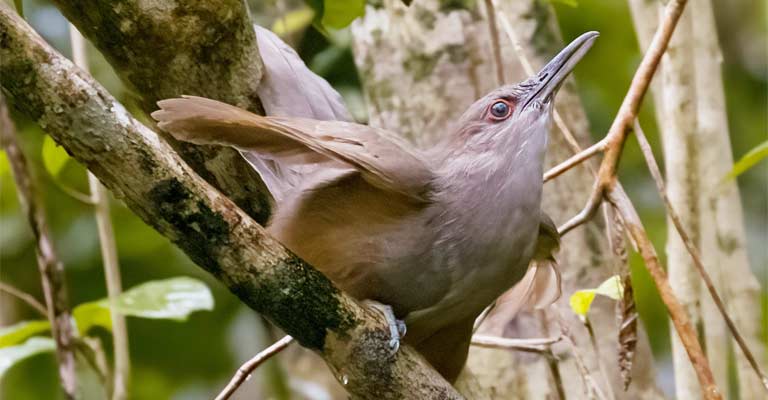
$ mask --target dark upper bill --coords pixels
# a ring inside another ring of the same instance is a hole
[[[591,31],[583,34],[574,40],[550,61],[532,80],[537,84],[530,92],[524,103],[524,107],[536,100],[542,102],[549,100],[557,91],[565,79],[592,46],[599,33],[595,31]]]

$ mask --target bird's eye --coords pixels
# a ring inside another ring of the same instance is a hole
[[[509,103],[503,100],[499,100],[491,105],[490,110],[490,114],[492,119],[497,120],[502,120],[506,118],[511,114],[512,108]]]

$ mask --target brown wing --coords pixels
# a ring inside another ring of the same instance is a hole
[[[152,114],[161,129],[168,131],[177,139],[194,143],[226,145],[247,151],[253,151],[309,164],[331,159],[342,162],[358,170],[364,179],[376,187],[397,192],[422,201],[427,201],[433,178],[433,172],[423,157],[409,149],[407,143],[391,133],[363,125],[338,121],[322,121],[300,118],[274,117],[263,117],[224,103],[200,97],[185,96],[181,98],[168,99],[157,102],[161,109]]]

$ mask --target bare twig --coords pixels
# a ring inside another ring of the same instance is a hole
[[[562,340],[562,337],[543,338],[533,339],[516,339],[493,336],[478,334],[472,336],[471,344],[479,347],[503,349],[516,350],[534,352],[544,352],[548,351],[552,344],[556,343]]]
[[[544,183],[559,176],[574,167],[582,163],[597,154],[605,150],[605,141],[600,140],[582,152],[578,147],[575,155],[547,171],[544,175]],[[593,175],[595,172],[593,169]]]
[[[667,212],[692,259],[695,267],[705,284],[709,293],[735,340],[744,354],[750,365],[768,391],[768,379],[761,370],[759,365],[729,314],[710,277],[703,264],[702,258],[698,249],[693,242],[683,225],[678,213],[674,208],[668,196],[665,183],[649,143],[638,121],[634,125],[635,134],[645,160]]]
[[[27,304],[32,308],[39,312],[42,316],[47,317],[47,311],[43,305],[36,299],[31,295],[16,288],[10,285],[0,282],[0,291],[8,293],[8,294],[17,298]]]
[[[116,311],[116,299],[122,292],[121,278],[113,228],[109,208],[109,200],[106,189],[92,173],[88,172],[90,195],[89,199],[94,208],[94,213],[97,224],[97,228],[110,307],[114,355],[114,369],[112,387],[112,400],[122,400],[128,398],[128,384],[130,380],[130,360],[127,327],[125,317]],[[74,64],[87,72],[89,71],[85,39],[71,23],[69,29]]]
[[[499,34],[496,19],[496,14],[495,7],[492,0],[485,0],[484,2],[488,21],[489,35],[491,40],[492,54],[494,61],[494,66],[496,74],[497,84],[500,85],[505,84],[504,69],[499,39]]]
[[[579,350],[565,320],[558,310],[555,315],[560,327],[562,340],[569,345],[576,365],[584,384],[585,393],[587,398],[597,398],[601,400],[607,399],[605,395],[589,371]]]
[[[10,118],[4,97],[0,93],[0,140],[6,152],[16,186],[20,205],[26,215],[37,242],[37,258],[47,310],[46,314],[51,324],[52,335],[55,339],[61,384],[67,398],[74,399],[77,394],[77,387],[73,335],[63,268],[54,250],[48,226],[46,213],[29,170],[26,159],[19,146],[14,126]]]
[[[256,368],[269,359],[289,346],[293,342],[293,338],[287,335],[282,338],[246,362],[238,369],[233,377],[223,390],[217,396],[214,400],[224,400],[229,399],[232,394],[242,385]]]

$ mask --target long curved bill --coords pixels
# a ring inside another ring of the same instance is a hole
[[[562,50],[546,65],[541,70],[536,76],[530,79],[536,85],[530,92],[524,103],[524,108],[534,101],[545,102],[551,99],[571,72],[592,46],[599,33],[595,31],[591,31],[581,35]]]

